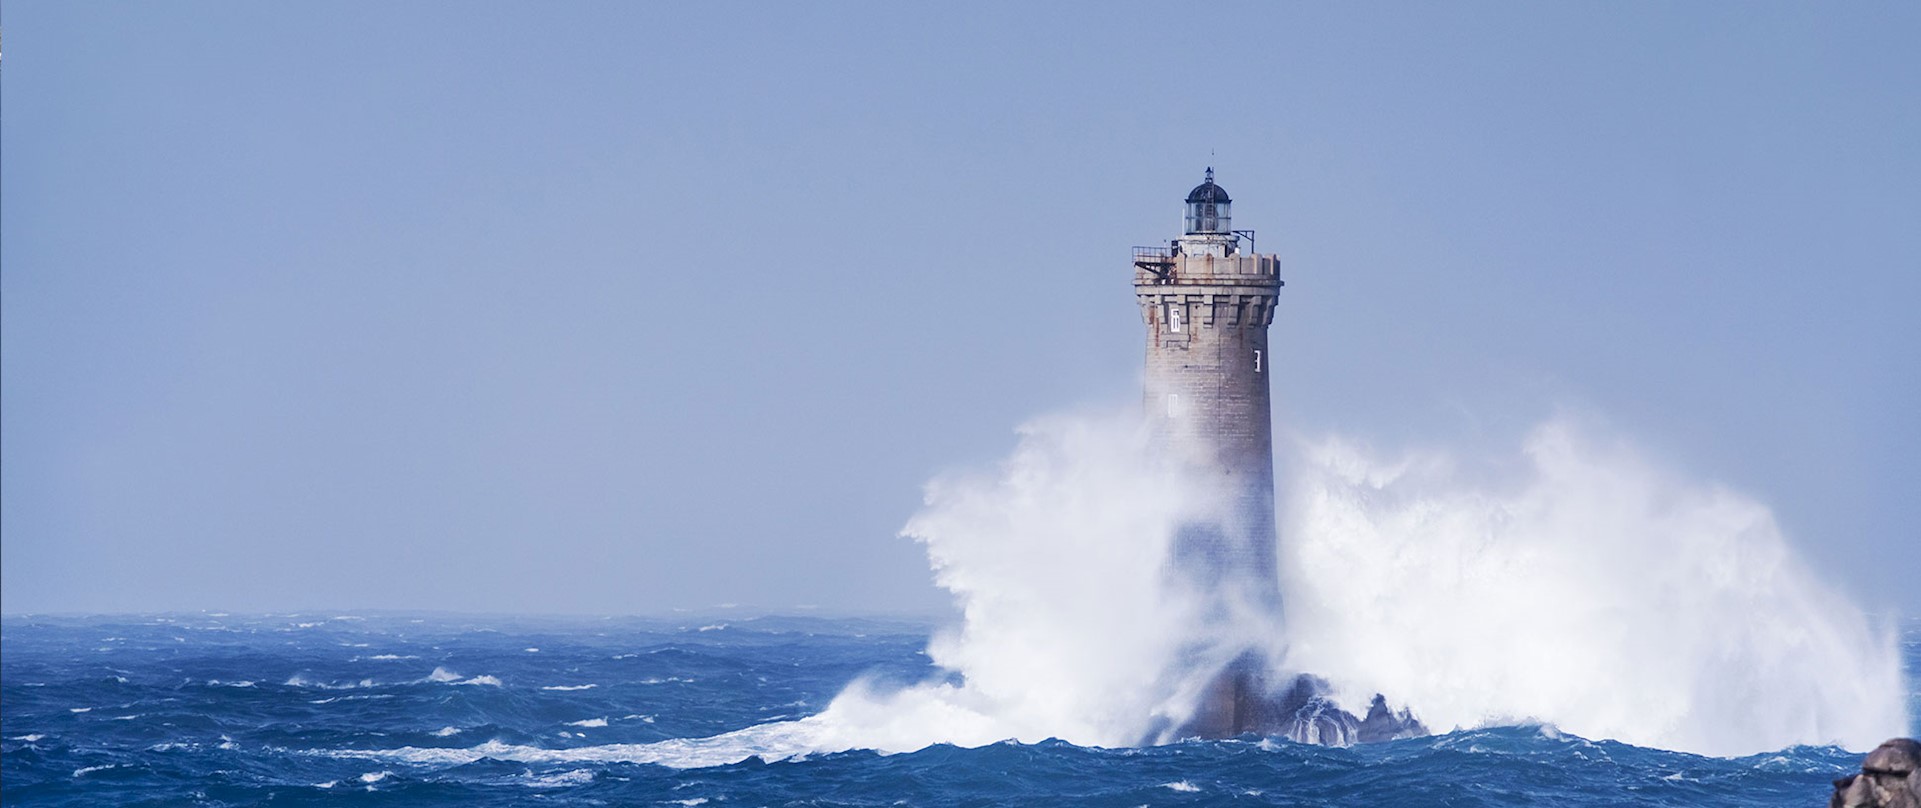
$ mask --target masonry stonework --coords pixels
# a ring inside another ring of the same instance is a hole
[[[1277,256],[1239,253],[1239,235],[1192,232],[1175,241],[1164,256],[1137,262],[1134,283],[1146,330],[1144,406],[1161,452],[1192,470],[1218,481],[1213,487],[1229,504],[1224,528],[1214,547],[1183,548],[1206,557],[1180,559],[1183,564],[1200,567],[1205,578],[1229,573],[1270,591],[1274,586],[1274,479],[1269,378],[1273,361],[1267,337],[1281,283]]]

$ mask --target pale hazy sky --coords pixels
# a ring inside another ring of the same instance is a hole
[[[1175,236],[1181,197],[1210,163],[1236,199],[1235,219],[1289,267],[1274,339],[1277,423],[1292,434],[1351,433],[1381,445],[1513,446],[1531,423],[1577,410],[1677,467],[1765,500],[1813,564],[1867,606],[1921,615],[1921,153],[1921,3],[1096,4],[718,3],[88,3],[6,2],[0,117],[0,610],[25,611],[407,609],[644,613],[733,602],[761,610],[926,611],[941,605],[918,547],[896,536],[931,473],[1004,455],[1024,418],[1133,398],[1141,359],[1128,248]]]

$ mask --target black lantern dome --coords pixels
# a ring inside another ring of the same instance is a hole
[[[1185,233],[1189,235],[1208,234],[1228,234],[1231,230],[1230,204],[1231,199],[1225,189],[1214,182],[1213,170],[1210,166],[1206,170],[1204,182],[1192,190],[1186,198]]]
[[[1206,171],[1205,181],[1190,192],[1185,201],[1189,203],[1230,203],[1231,199],[1223,187],[1215,183],[1213,176],[1213,171],[1210,166]]]

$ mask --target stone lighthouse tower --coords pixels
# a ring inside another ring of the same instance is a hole
[[[1158,459],[1206,487],[1209,507],[1176,528],[1167,581],[1195,599],[1201,621],[1186,653],[1193,712],[1150,733],[1150,743],[1189,737],[1227,737],[1249,732],[1284,735],[1298,742],[1342,745],[1424,735],[1428,730],[1407,710],[1392,711],[1378,693],[1363,718],[1346,711],[1331,699],[1329,683],[1307,672],[1281,673],[1275,664],[1279,649],[1265,641],[1278,634],[1281,603],[1277,571],[1268,330],[1281,286],[1276,257],[1253,252],[1253,231],[1231,229],[1229,193],[1215,183],[1212,168],[1186,198],[1183,233],[1165,247],[1135,247],[1135,287],[1146,331],[1144,402]],[[1252,626],[1254,636],[1235,628]]]
[[[1218,504],[1216,515],[1184,525],[1176,536],[1171,575],[1204,598],[1203,607],[1224,623],[1234,613],[1280,614],[1275,552],[1274,479],[1269,383],[1272,360],[1267,336],[1280,286],[1276,256],[1253,253],[1253,232],[1231,229],[1230,197],[1208,168],[1204,181],[1186,196],[1183,234],[1164,247],[1135,248],[1134,284],[1146,330],[1144,403],[1159,457],[1206,485]],[[1196,648],[1199,662],[1218,672],[1184,733],[1219,737],[1251,730],[1266,722],[1260,658],[1250,655],[1224,661],[1219,655],[1239,653],[1231,648]]]
[[[1215,529],[1183,536],[1180,563],[1210,584],[1243,583],[1254,588],[1249,594],[1274,596],[1274,486],[1269,381],[1272,359],[1267,338],[1281,282],[1277,275],[1277,256],[1252,253],[1252,231],[1231,230],[1230,197],[1209,168],[1204,181],[1186,196],[1183,234],[1167,247],[1136,248],[1134,284],[1146,329],[1145,407],[1162,455],[1204,475],[1227,504]]]

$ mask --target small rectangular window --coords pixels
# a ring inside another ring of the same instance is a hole
[[[1180,399],[1179,394],[1169,394],[1167,398],[1167,414],[1169,418],[1175,418],[1180,416]]]
[[[1180,304],[1166,303],[1168,328],[1171,333],[1183,333],[1183,313]]]
[[[1263,369],[1262,362],[1263,358],[1261,349],[1255,349],[1253,353],[1254,365],[1254,371],[1257,373],[1261,373]]]

